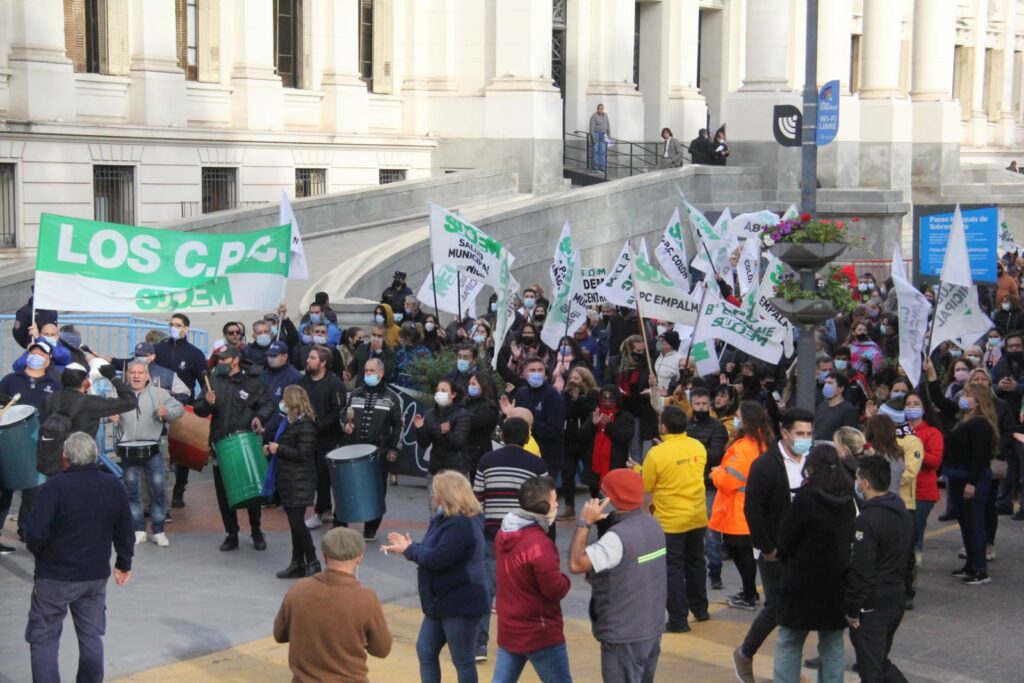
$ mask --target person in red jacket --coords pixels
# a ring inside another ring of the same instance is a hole
[[[519,508],[506,516],[495,540],[497,569],[496,580],[496,610],[498,615],[497,656],[492,683],[513,683],[518,680],[527,662],[531,663],[542,683],[572,683],[560,604],[572,586],[569,577],[560,571],[558,549],[547,533],[548,527],[554,523],[558,505],[557,489],[554,480],[544,475],[525,480],[519,491]]]
[[[921,441],[924,447],[924,451],[921,468],[917,476],[916,497],[916,508],[912,511],[915,523],[915,551],[916,557],[915,570],[908,575],[906,609],[912,609],[915,594],[914,581],[916,577],[916,569],[920,564],[925,530],[929,514],[939,498],[939,492],[937,480],[943,457],[944,439],[940,426],[940,419],[933,406],[929,403],[914,389],[907,393],[905,401],[905,416],[914,433]],[[893,382],[893,390],[897,388],[901,379]]]

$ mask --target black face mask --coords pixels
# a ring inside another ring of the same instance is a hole
[[[692,413],[694,420],[698,422],[706,422],[709,418],[709,411],[700,411],[694,410]]]
[[[644,357],[644,353],[642,352],[633,352],[632,355],[633,358],[638,361],[642,360]]]
[[[867,334],[860,334],[855,337],[857,341],[864,342],[868,341],[869,337]]]
[[[543,322],[546,318],[546,314],[544,313],[539,313],[534,315],[534,319],[540,322]]]
[[[1018,361],[1024,358],[1024,352],[1016,351],[1007,351],[1006,354],[1007,358],[1012,361]]]
[[[523,344],[529,346],[534,344],[536,340],[534,337],[525,337],[525,336],[521,339]]]
[[[392,288],[395,289],[400,289],[404,286],[404,282],[400,280],[395,279],[397,280],[393,280],[392,284]]]

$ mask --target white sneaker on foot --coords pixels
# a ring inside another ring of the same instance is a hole
[[[305,519],[305,525],[308,529],[313,530],[322,527],[323,523],[320,515],[315,514]]]
[[[135,531],[135,545],[140,544],[146,542],[147,538],[147,533],[144,531]]]
[[[157,546],[162,547],[168,547],[170,544],[168,538],[164,532],[161,532],[154,535],[152,540]]]

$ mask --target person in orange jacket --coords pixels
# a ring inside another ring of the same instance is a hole
[[[722,534],[723,542],[736,566],[742,581],[742,591],[726,599],[730,607],[751,610],[757,609],[758,596],[756,588],[756,565],[749,530],[744,512],[747,479],[753,461],[761,455],[774,440],[769,418],[763,407],[758,403],[744,400],[740,405],[734,419],[736,429],[734,437],[727,449],[720,466],[712,469],[710,475],[717,491],[709,524],[709,528]]]

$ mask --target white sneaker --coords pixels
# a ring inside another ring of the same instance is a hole
[[[322,527],[323,523],[320,516],[315,514],[305,520],[305,525],[308,529],[312,530],[317,529]]]
[[[152,539],[154,543],[160,547],[168,547],[170,544],[168,538],[164,532],[161,532],[154,535]]]
[[[135,544],[137,545],[146,542],[147,538],[147,533],[144,531],[135,531]]]

